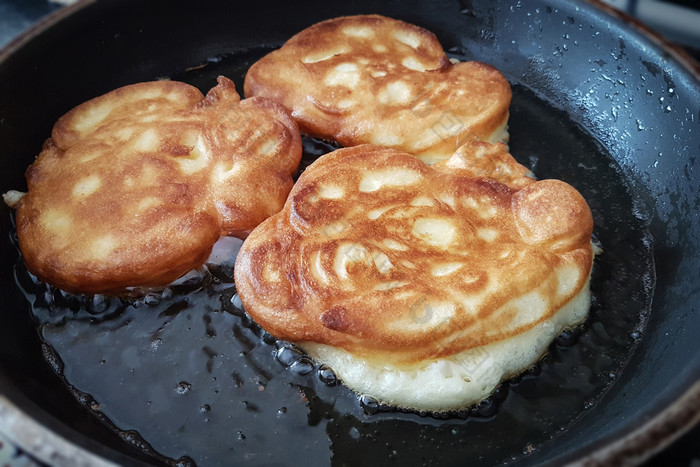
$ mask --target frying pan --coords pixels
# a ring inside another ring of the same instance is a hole
[[[181,79],[207,90],[218,73],[228,75],[240,88],[246,69],[252,62],[313,22],[345,14],[380,13],[433,30],[452,57],[485,61],[502,70],[513,86],[510,151],[540,177],[560,177],[578,188],[590,202],[603,250],[594,267],[592,315],[584,327],[560,336],[543,361],[526,374],[503,385],[493,397],[473,410],[454,414],[423,414],[392,410],[355,397],[320,371],[290,348],[260,331],[236,305],[232,287],[210,298],[206,310],[171,307],[155,313],[133,303],[122,306],[119,317],[105,317],[105,303],[90,317],[83,312],[90,306],[33,282],[22,266],[14,241],[11,212],[0,215],[5,241],[0,243],[0,281],[4,296],[0,311],[0,418],[9,437],[46,463],[80,465],[157,463],[213,465],[221,463],[282,464],[314,463],[346,465],[393,460],[404,464],[589,463],[641,462],[690,428],[700,417],[700,266],[700,182],[696,163],[700,145],[700,86],[692,63],[648,32],[596,4],[579,1],[393,1],[380,4],[361,0],[336,4],[318,0],[291,2],[150,1],[84,1],[58,12],[0,53],[0,185],[3,191],[25,187],[23,175],[57,118],[76,104],[125,84],[161,78]],[[143,344],[129,326],[142,320],[192,320],[183,333],[202,326],[203,315],[210,342],[240,350],[237,354],[213,353],[209,367],[183,368],[200,354],[182,353],[190,338],[172,343],[171,360],[140,354],[122,375],[115,366],[101,371],[88,357],[91,350],[105,355],[133,337],[132,347]],[[228,372],[238,364],[268,378],[218,382],[216,404],[200,404],[198,387],[212,388],[215,371]],[[90,329],[118,318],[124,324],[98,341]],[[235,391],[254,387],[271,406],[250,404]],[[145,361],[157,370],[139,384],[129,376]],[[306,162],[329,148],[320,141],[306,141]],[[160,382],[170,391],[154,397],[141,394]],[[168,403],[164,418],[147,410],[163,399]],[[65,301],[60,316],[46,312],[48,302]],[[210,425],[189,419],[193,403]],[[178,379],[183,374],[202,385]],[[216,411],[227,404],[234,412]],[[236,347],[249,342],[248,352]]]

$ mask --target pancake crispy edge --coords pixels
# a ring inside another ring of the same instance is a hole
[[[297,343],[320,361],[331,363],[343,381],[355,390],[397,405],[429,410],[442,410],[468,405],[486,397],[500,381],[532,366],[559,332],[584,320],[589,306],[588,284],[593,260],[591,213],[584,199],[572,186],[557,180],[535,181],[507,152],[506,146],[473,141],[464,146],[448,160],[430,167],[406,153],[370,145],[341,149],[321,157],[302,174],[281,212],[262,223],[245,242],[236,262],[235,279],[242,302],[253,319],[274,336]],[[485,354],[494,357],[476,374],[460,363]],[[440,386],[446,397],[422,397]],[[454,377],[451,390],[445,380]]]
[[[289,108],[303,133],[326,139],[332,139],[347,147],[367,143],[396,148],[413,154],[427,162],[447,159],[464,143],[473,138],[494,142],[507,142],[507,123],[511,92],[509,84],[503,75],[491,66],[478,62],[451,62],[433,33],[414,25],[378,15],[360,15],[335,18],[317,23],[293,36],[280,48],[253,64],[246,75],[244,87],[245,95],[269,97]]]
[[[26,172],[28,192],[15,202],[19,246],[28,269],[40,279],[68,292],[121,294],[127,288],[165,285],[204,263],[217,239],[224,234],[245,237],[254,227],[281,208],[293,183],[292,176],[301,158],[301,142],[297,126],[283,107],[265,98],[240,99],[231,80],[221,76],[205,98],[199,90],[185,83],[166,81],[145,82],[122,87],[77,106],[58,120],[38,157]]]

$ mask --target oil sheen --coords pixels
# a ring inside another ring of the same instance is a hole
[[[48,345],[47,355],[66,385],[91,412],[120,434],[125,443],[142,449],[155,463],[205,466],[249,464],[262,465],[355,465],[393,460],[399,465],[452,464],[468,459],[471,464],[509,463],[550,442],[585,416],[621,374],[643,333],[654,287],[652,242],[644,220],[637,218],[626,177],[605,149],[562,112],[549,106],[524,87],[515,85],[511,110],[510,149],[517,160],[532,169],[538,178],[559,178],[579,189],[594,213],[595,238],[604,250],[596,259],[591,283],[592,301],[589,319],[578,329],[562,333],[539,364],[526,373],[501,385],[493,395],[473,408],[450,413],[417,413],[384,407],[370,397],[354,394],[339,383],[331,368],[319,366],[288,342],[278,341],[256,325],[243,310],[233,279],[236,244],[221,265],[208,267],[167,288],[120,299],[69,295],[37,282],[19,263],[16,277],[25,294],[42,340]],[[265,49],[224,58],[171,77],[206,87],[216,74],[227,74],[240,86],[244,71]],[[334,148],[329,143],[306,138],[301,171],[318,156]]]

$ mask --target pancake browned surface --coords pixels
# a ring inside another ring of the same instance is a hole
[[[507,140],[506,129],[511,93],[507,80],[491,66],[477,62],[451,63],[434,34],[422,28],[400,21],[376,15],[362,15],[331,19],[315,24],[289,39],[282,48],[267,55],[253,65],[247,73],[244,86],[246,96],[265,96],[280,102],[290,109],[302,132],[313,136],[335,140],[345,147],[366,143],[393,147],[418,156],[427,162],[449,158],[461,144],[473,138],[494,142]]]
[[[571,186],[558,180],[535,181],[507,152],[505,146],[473,141],[465,145],[449,160],[429,166],[408,154],[392,149],[366,145],[337,150],[316,160],[300,177],[281,212],[265,221],[249,235],[237,258],[235,280],[242,302],[253,319],[276,337],[296,342],[321,361],[331,360],[340,377],[352,388],[396,405],[439,410],[467,405],[487,396],[498,382],[533,365],[554,337],[565,327],[581,323],[589,307],[588,283],[593,260],[591,212],[582,196]],[[441,360],[440,378],[457,379],[444,400],[430,393],[435,377],[426,382],[415,376]],[[478,371],[464,367],[463,360],[480,354],[489,362]],[[492,374],[481,375],[485,368]]]
[[[283,107],[265,98],[240,99],[232,82],[222,76],[205,98],[198,89],[181,82],[157,81],[125,86],[79,105],[58,120],[40,155],[26,172],[28,192],[16,202],[17,228],[20,248],[28,269],[45,281],[68,291],[91,293],[118,292],[130,286],[151,286],[167,284],[205,261],[215,241],[222,235],[244,236],[266,218],[280,210],[293,184],[292,176],[302,155],[298,128]]]

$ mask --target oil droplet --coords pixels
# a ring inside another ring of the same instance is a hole
[[[244,383],[243,379],[241,377],[238,373],[234,372],[231,374],[231,378],[233,379],[235,387],[238,388],[242,387]]]
[[[158,348],[162,343],[162,339],[157,337],[154,337],[150,342],[150,346],[152,350],[157,350]]]
[[[177,384],[177,385],[175,389],[176,393],[180,394],[184,394],[188,393],[191,389],[191,384],[187,382],[183,381],[182,381]]]
[[[523,454],[530,454],[536,450],[532,443],[527,443],[524,449],[523,450]]]
[[[257,386],[257,390],[260,392],[264,391],[266,387],[267,383],[263,378],[262,376],[258,376],[255,378],[255,382]]]

